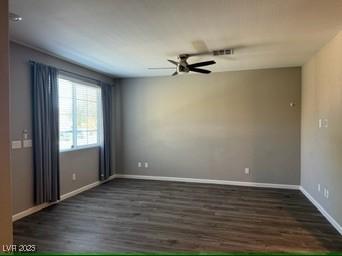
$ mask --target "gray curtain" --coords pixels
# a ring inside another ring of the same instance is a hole
[[[111,174],[111,142],[112,138],[111,134],[112,130],[112,85],[104,83],[101,83],[102,106],[103,120],[103,136],[100,151],[100,162],[99,175],[100,180],[106,180]]]
[[[32,86],[32,104],[33,126],[33,153],[34,175],[34,199],[36,204],[40,204],[46,202],[53,202],[60,199],[59,176],[59,145],[58,102],[58,98],[57,69],[46,65],[34,62],[30,62],[31,66]]]

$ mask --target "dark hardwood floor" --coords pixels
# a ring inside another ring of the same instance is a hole
[[[115,251],[126,252],[155,252],[160,251],[185,252],[270,251],[342,251],[342,237],[337,232],[305,197],[301,192],[292,190],[270,189],[174,182],[116,179],[114,180],[29,216],[14,223],[14,236],[16,244],[36,244],[39,251],[78,252],[111,252]]]

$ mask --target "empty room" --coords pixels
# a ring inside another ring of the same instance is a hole
[[[338,0],[0,0],[0,166],[0,253],[135,253],[188,253],[195,254],[226,253],[342,253],[342,1]]]

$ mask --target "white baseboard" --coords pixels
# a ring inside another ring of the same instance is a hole
[[[330,223],[342,236],[342,226],[326,211],[311,195],[301,186],[300,185],[300,190],[308,199],[321,213]]]
[[[25,217],[32,214],[37,212],[53,204],[54,203],[45,203],[38,205],[25,210],[16,214],[12,216],[12,220],[13,222]]]
[[[115,174],[111,176],[105,181],[97,181],[87,185],[68,193],[61,195],[60,201],[62,201],[66,199],[74,196],[85,191],[93,188],[97,186],[115,178]],[[32,214],[37,212],[47,207],[57,203],[58,202],[54,202],[52,203],[45,203],[35,206],[32,207],[16,214],[12,216],[12,220],[13,222]]]
[[[116,173],[115,178],[121,178],[140,179],[149,180],[170,181],[184,182],[199,183],[209,184],[230,185],[239,186],[258,187],[269,188],[290,189],[299,190],[299,185],[278,184],[268,183],[246,182],[237,181],[221,180],[206,179],[184,178],[175,177],[155,176],[136,175],[122,174],[117,174]]]
[[[70,192],[63,195],[61,195],[61,197],[60,201],[61,201],[74,196],[85,191],[93,188],[103,183],[113,179],[115,178],[115,175],[111,175],[106,181],[97,181],[93,183],[87,185],[75,190]]]

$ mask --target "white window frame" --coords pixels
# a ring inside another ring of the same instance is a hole
[[[101,143],[102,125],[103,118],[102,120],[102,113],[101,109],[102,105],[101,89],[99,85],[90,82],[86,82],[81,79],[75,78],[73,76],[69,76],[65,74],[58,74],[57,81],[59,81],[59,79],[69,80],[69,81],[84,85],[85,86],[94,87],[98,89],[97,94],[97,130],[97,139],[98,143],[90,144],[79,146],[77,144],[77,110],[76,112],[77,107],[76,92],[76,86],[72,84],[72,119],[73,123],[71,132],[73,140],[72,141],[73,144],[71,148],[61,149],[59,149],[59,152],[65,152],[74,151],[91,148],[100,147]],[[60,134],[60,129],[59,132]]]

